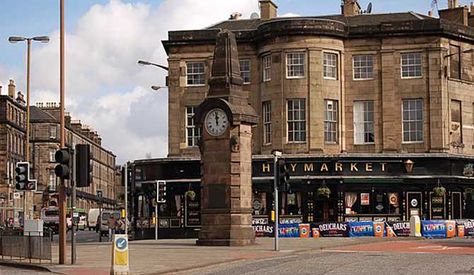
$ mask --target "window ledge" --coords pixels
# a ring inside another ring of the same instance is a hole
[[[371,145],[375,145],[375,142],[370,142],[366,143],[355,143],[352,145],[357,146],[364,146]]]
[[[374,80],[374,78],[356,78],[358,79],[354,78],[353,77],[353,81],[365,81]]]
[[[419,76],[409,77],[405,77],[401,76],[401,79],[405,80],[416,79],[423,79],[423,76]]]
[[[402,145],[419,144],[423,144],[425,142],[423,141],[404,141],[403,140]]]
[[[188,84],[184,87],[204,87],[207,85],[205,84],[194,84],[192,85]]]
[[[304,76],[286,76],[286,79],[303,79],[307,77]]]

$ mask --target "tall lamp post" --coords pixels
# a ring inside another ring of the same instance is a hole
[[[142,65],[149,66],[153,66],[169,71],[169,68],[165,66],[151,62],[142,60],[138,60],[137,64]],[[155,240],[158,240],[158,200],[157,200],[155,206]],[[151,89],[154,89],[152,90],[157,91],[161,89],[163,87],[161,86],[151,86]],[[158,198],[158,192],[159,190],[158,185],[159,185],[157,180],[156,185],[157,198]],[[127,195],[128,191],[127,189],[125,193],[126,195],[126,202],[127,200]],[[166,83],[168,82],[166,77]]]
[[[27,109],[26,120],[26,144],[25,148],[26,154],[26,161],[29,162],[30,160],[29,142],[30,132],[30,63],[31,41],[37,41],[43,43],[48,43],[50,39],[48,36],[40,36],[25,38],[27,37],[16,36],[12,36],[8,39],[10,43],[14,43],[26,41],[27,43],[27,80],[26,87],[27,85],[26,98],[26,105]]]
[[[50,39],[48,36],[25,37],[17,36],[10,36],[8,40],[10,43],[14,43],[26,41],[27,45],[27,60],[26,64],[27,70],[27,80],[26,87],[27,85],[26,98],[26,132],[25,153],[26,162],[30,163],[30,152],[29,148],[30,136],[30,66],[31,44],[32,41],[37,41],[43,43],[48,43]],[[26,215],[27,204],[26,192],[24,194],[24,203],[23,207],[24,207],[23,211],[25,219],[30,215]]]

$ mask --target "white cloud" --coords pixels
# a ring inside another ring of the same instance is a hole
[[[254,0],[224,1],[220,0],[167,0],[155,8],[138,0],[131,3],[120,0],[112,0],[104,5],[94,5],[80,19],[75,30],[66,35],[66,109],[73,117],[94,128],[101,135],[104,147],[117,154],[117,164],[126,160],[144,158],[148,154],[154,157],[165,157],[167,153],[167,89],[154,92],[148,88],[152,85],[164,86],[165,71],[154,67],[142,67],[137,65],[137,59],[143,59],[166,65],[166,56],[160,40],[166,40],[168,30],[200,29],[227,19],[231,13],[237,11],[243,14],[243,18],[248,18],[252,12],[258,11],[258,1]],[[59,36],[57,30],[51,34],[51,42],[46,45],[34,45],[32,53],[32,102],[59,101],[59,72]]]

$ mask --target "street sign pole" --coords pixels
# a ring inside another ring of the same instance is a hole
[[[75,264],[76,262],[76,242],[74,218],[75,209],[76,193],[76,173],[77,175],[76,166],[76,150],[72,149],[72,157],[73,167],[71,183],[72,190],[71,203],[71,226],[72,224],[71,233],[71,264]]]
[[[124,176],[125,186],[125,207],[125,233],[128,237],[128,162],[126,162],[125,165],[125,172]]]
[[[98,199],[99,205],[99,219],[98,217],[99,224],[96,224],[97,229],[98,227],[99,235],[99,242],[103,241],[102,240],[101,223],[102,225],[102,192],[101,190],[97,190],[96,193]]]
[[[279,251],[279,207],[278,186],[278,177],[277,173],[278,167],[278,158],[282,153],[278,151],[273,151],[274,157],[274,196],[275,216],[275,226],[274,235],[275,233],[274,242],[274,249],[275,251]]]
[[[156,182],[156,195],[155,212],[155,240],[158,240],[158,204],[159,184],[157,180]]]

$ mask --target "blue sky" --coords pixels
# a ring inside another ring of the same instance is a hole
[[[59,0],[0,0],[0,53],[0,64],[11,64],[17,67],[22,65],[22,60],[16,57],[22,56],[22,51],[21,47],[10,45],[6,41],[10,35],[32,36],[48,34],[59,28]],[[303,15],[311,15],[334,14],[339,12],[339,0],[275,0],[279,9],[279,14],[292,13]],[[430,8],[432,0],[360,0],[361,6],[366,7],[369,2],[372,2],[376,13],[401,11],[415,11],[426,14]],[[76,25],[78,19],[90,9],[93,5],[100,4],[106,4],[110,0],[65,0],[66,6],[66,27],[68,31],[73,30]],[[155,7],[160,5],[164,0],[124,0],[121,2],[138,3],[145,3]],[[440,8],[446,5],[445,1],[439,1]]]
[[[117,154],[119,163],[125,160],[148,157],[165,157],[167,153],[167,94],[164,88],[158,93],[151,91],[150,85],[164,85],[165,72],[155,68],[136,66],[137,59],[145,59],[166,65],[166,55],[160,41],[166,38],[169,30],[202,28],[227,19],[232,12],[241,12],[246,19],[253,12],[258,12],[258,0],[66,0],[66,44],[66,108],[73,116],[96,129],[103,138],[103,145]],[[0,0],[0,85],[6,86],[10,78],[14,79],[19,90],[25,90],[25,57],[26,47],[25,43],[11,44],[6,40],[12,35],[29,36],[50,35],[51,43],[44,45],[34,42],[32,53],[32,102],[58,101],[58,60],[59,0]],[[340,0],[274,0],[278,6],[278,15],[293,14],[307,16],[340,13]],[[431,0],[372,0],[374,13],[413,11],[425,14],[431,9]],[[361,7],[366,7],[370,0],[360,0]],[[439,8],[445,8],[447,0],[439,1]],[[469,0],[460,0],[460,4],[467,5]]]

